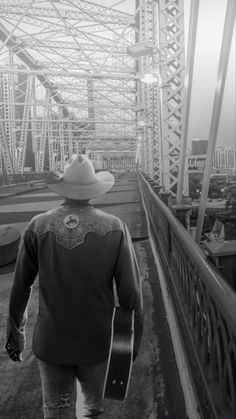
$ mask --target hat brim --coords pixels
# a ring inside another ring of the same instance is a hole
[[[47,185],[52,191],[61,196],[67,198],[81,200],[85,200],[95,198],[106,193],[110,189],[111,189],[114,184],[114,176],[108,172],[104,171],[96,173],[96,181],[90,184],[80,184],[80,185],[68,183],[63,180],[63,176],[58,177],[58,181],[52,183],[48,182]]]

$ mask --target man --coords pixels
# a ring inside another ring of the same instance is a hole
[[[115,303],[113,281],[115,281],[120,306],[126,309],[134,309],[135,314],[134,333],[134,359],[138,353],[142,330],[142,299],[139,272],[129,232],[125,224],[118,218],[96,209],[89,204],[89,200],[105,193],[113,186],[114,178],[110,172],[95,173],[92,163],[83,154],[71,158],[67,163],[63,174],[51,172],[48,183],[50,189],[66,199],[60,207],[33,217],[26,229],[18,255],[10,299],[6,349],[11,359],[20,362],[25,344],[26,309],[32,285],[37,274],[39,274],[39,310],[33,336],[33,351],[38,359],[42,385],[44,418],[57,418],[72,419],[76,418],[76,379],[78,379],[84,399],[84,417],[99,417],[102,413],[102,394],[110,345],[112,316]]]

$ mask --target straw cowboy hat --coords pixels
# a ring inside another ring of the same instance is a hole
[[[66,163],[63,174],[57,171],[50,172],[48,177],[47,184],[52,191],[61,196],[72,199],[83,200],[94,198],[107,192],[114,184],[114,178],[111,173],[104,171],[97,173],[96,174],[92,162],[84,155],[73,155]]]

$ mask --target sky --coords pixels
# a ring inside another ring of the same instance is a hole
[[[199,15],[196,46],[194,72],[191,103],[190,108],[189,134],[188,136],[190,144],[191,138],[208,139],[214,96],[216,87],[217,75],[220,51],[227,0],[200,0]],[[235,105],[235,34],[234,34],[227,74],[220,121],[218,130],[217,145],[236,146],[236,125],[235,116],[236,112]],[[135,5],[135,0],[104,0],[104,4],[111,6],[117,3],[117,7],[121,10],[133,13]],[[186,46],[187,48],[187,40],[189,17],[191,0],[184,0]]]
[[[200,0],[199,15],[195,59],[192,95],[190,110],[189,135],[189,139],[193,138],[208,139],[214,96],[216,87],[217,75],[223,29],[227,0]],[[217,145],[235,146],[236,142],[235,97],[235,33],[234,33],[227,74],[217,140]],[[190,0],[185,0],[186,24],[186,33],[187,31],[187,19],[189,15],[190,5]]]

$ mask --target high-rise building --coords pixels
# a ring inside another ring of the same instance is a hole
[[[224,168],[228,169],[235,168],[236,166],[236,148],[227,146],[226,147],[218,146],[220,147],[216,147],[215,152],[213,156],[213,167],[217,169],[224,169]]]
[[[192,139],[192,149],[191,154],[194,155],[205,155],[207,152],[208,140],[201,140],[198,138],[194,138],[196,139]]]
[[[212,163],[212,172],[231,174],[229,173],[235,172],[236,168],[236,147],[224,146],[217,146],[213,154]],[[188,168],[191,173],[198,172],[204,172],[205,163],[206,159],[207,147],[208,141],[206,140],[192,139],[192,148],[191,153],[188,157]]]

